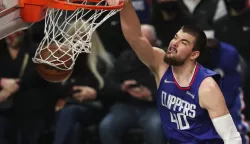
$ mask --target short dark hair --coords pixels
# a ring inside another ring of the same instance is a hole
[[[182,30],[182,31],[191,35],[195,37],[196,40],[195,41],[194,48],[193,46],[193,51],[199,51],[201,53],[205,50],[207,43],[207,38],[203,30],[201,30],[198,26],[194,25],[185,25],[181,28]]]

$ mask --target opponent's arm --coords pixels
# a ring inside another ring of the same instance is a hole
[[[242,144],[242,141],[240,135],[237,130],[232,118],[227,108],[224,97],[220,89],[214,79],[210,77],[207,77],[201,84],[199,90],[199,98],[200,106],[203,108],[207,109],[207,110],[215,128],[217,132],[223,140],[225,144]]]
[[[157,48],[153,48],[152,46],[144,36],[142,36],[141,27],[141,25],[135,11],[133,6],[130,0],[125,0],[123,8],[120,12],[120,17],[122,30],[124,35],[126,39],[141,61],[153,71],[157,70],[159,65],[160,61],[163,61],[163,56],[164,58],[165,52],[162,50]]]

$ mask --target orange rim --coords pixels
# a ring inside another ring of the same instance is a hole
[[[124,3],[123,2],[119,2],[119,5],[113,6],[98,6],[94,5],[82,4],[69,3],[65,1],[59,0],[19,0],[20,3],[19,4],[20,7],[25,7],[25,4],[35,5],[40,6],[44,6],[46,7],[59,9],[64,10],[69,10],[73,11],[80,8],[94,10],[113,10],[120,9],[122,8]],[[101,1],[102,0],[88,0],[88,2],[92,2],[97,3]],[[83,0],[73,0],[70,2],[83,2]]]

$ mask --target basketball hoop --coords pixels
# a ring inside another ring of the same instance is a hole
[[[104,22],[109,18],[118,12],[123,7],[123,2],[120,2],[119,5],[114,6],[110,6],[105,0],[69,0],[65,1],[59,0],[20,0],[21,12],[21,16],[24,21],[29,22],[35,22],[39,21],[45,17],[45,27],[44,32],[45,36],[38,47],[35,55],[33,59],[34,63],[40,63],[49,65],[57,68],[63,70],[69,70],[73,68],[75,61],[80,53],[90,53],[91,43],[91,37],[93,32]],[[62,61],[61,57],[69,54],[73,62],[71,66],[64,67],[60,67],[56,65],[60,62],[60,66],[68,61]],[[41,56],[42,51],[46,50],[51,51],[50,48],[51,45],[56,45],[58,48],[58,50],[52,51],[50,56],[46,57]],[[62,54],[58,57],[57,51],[64,52],[66,54]],[[57,64],[53,62],[51,62],[57,60]],[[69,49],[65,51],[65,47]],[[53,57],[53,60],[50,58]]]

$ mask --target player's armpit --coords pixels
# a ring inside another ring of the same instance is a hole
[[[219,87],[215,81],[212,77],[206,77],[208,78],[204,79],[199,88],[199,102],[201,107],[207,110],[211,119],[226,115],[226,114],[230,113],[229,112],[226,105],[224,97]]]

